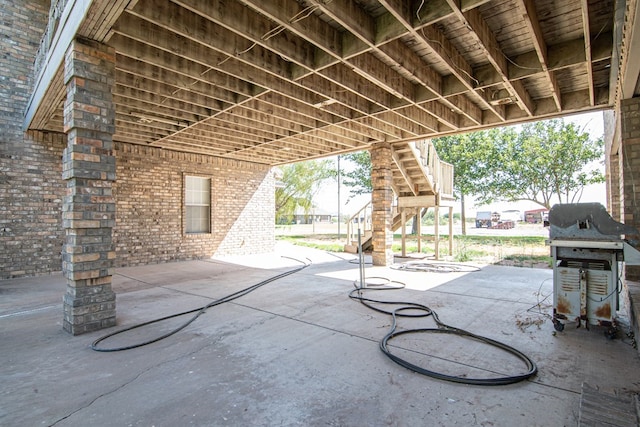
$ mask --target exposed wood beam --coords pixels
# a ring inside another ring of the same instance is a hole
[[[327,88],[328,81],[321,81],[317,79],[313,82],[307,79],[302,84],[306,87],[311,88],[318,93],[327,93],[336,92],[336,97],[344,103],[357,107],[361,110],[361,114],[366,114],[370,113],[370,105],[361,103],[358,107],[359,98],[353,94],[344,94],[343,87]],[[260,83],[265,86],[275,87],[279,92],[284,94],[288,93],[290,98],[305,101],[304,93],[287,86],[284,82],[278,80],[276,76],[265,76],[255,72],[249,80],[261,82]],[[211,59],[202,49],[199,44],[192,47],[187,44],[183,43],[183,52],[183,56],[191,60],[204,67],[207,67],[206,61]],[[171,48],[160,40],[154,48],[160,48],[167,53],[163,55],[144,53],[136,55],[138,57],[143,57],[145,61],[156,61],[161,57],[167,57]],[[226,60],[218,69],[228,70],[224,67],[229,63],[229,70],[233,70],[238,68],[234,62],[236,58]],[[194,78],[199,78],[203,79],[202,75],[208,74],[210,67],[201,72],[195,73]],[[306,102],[310,104],[315,102],[318,98],[307,98]],[[117,38],[112,42],[117,45],[124,43]],[[167,68],[171,69],[176,67],[166,63]],[[245,69],[244,74],[249,73],[252,69]],[[176,58],[175,61],[185,61],[181,58]],[[234,73],[231,71],[226,72],[230,75]],[[120,29],[116,29],[116,33],[120,33]],[[141,38],[141,35],[137,35],[136,38]],[[136,27],[144,27],[144,25],[140,25]],[[219,70],[211,70],[217,73]],[[339,81],[344,81],[337,78],[335,79]],[[125,35],[130,36],[129,32]],[[128,44],[131,42],[123,42]]]
[[[501,108],[494,106],[484,97],[474,91],[474,85],[471,67],[451,44],[441,32],[433,27],[425,27],[419,30],[414,28],[413,21],[415,15],[395,2],[381,0],[381,2],[407,30],[413,37],[416,42],[431,50],[437,57],[447,65],[452,74],[456,76],[468,91],[469,94],[475,95],[476,99],[488,109],[492,111],[502,120],[504,120],[504,114]],[[445,4],[441,6],[449,9],[448,16],[451,12],[451,8]],[[475,114],[472,116],[474,120],[479,115]]]
[[[385,111],[372,116],[377,119],[389,123],[394,123],[392,124],[410,134],[417,136],[434,132],[423,124],[413,120],[409,117],[404,116],[394,111]]]
[[[584,40],[585,59],[586,59],[585,63],[587,71],[587,79],[590,97],[590,105],[594,106],[595,100],[592,59],[591,46],[590,24],[588,0],[581,0],[581,8],[583,28]]]
[[[190,125],[199,121],[205,116],[199,116],[191,110],[184,108],[177,109],[169,105],[165,106],[160,104],[159,99],[152,99],[149,95],[135,94],[129,94],[130,91],[116,89],[114,95],[114,101],[128,106],[133,110],[144,112],[148,112],[152,116],[164,117],[164,120],[179,122],[185,124]]]
[[[317,75],[321,76],[335,84],[339,88],[338,91],[342,91],[346,90],[365,99],[374,105],[367,111],[361,111],[364,113],[372,113],[377,110],[391,108],[397,104],[395,97],[378,84],[372,84],[371,79],[364,71],[357,72],[346,64],[341,63],[326,69],[321,70]],[[407,104],[403,99],[402,103]]]
[[[199,0],[171,0],[175,3],[210,21],[214,21],[224,28],[246,39],[250,47],[252,43],[275,52],[282,57],[306,69],[312,69],[314,65],[314,49],[309,49],[310,45],[303,38],[292,36],[290,32],[286,38],[279,35],[286,27],[275,24],[265,16],[259,14],[235,1],[226,1],[216,0],[203,2]],[[173,9],[161,13],[172,13]]]
[[[234,58],[248,68],[255,68],[286,80],[290,80],[289,68],[284,60],[278,56],[270,53],[260,46],[251,46],[250,42],[234,33],[226,32],[218,25],[182,8],[173,9],[167,7],[159,9],[143,8],[133,13],[123,15],[118,22],[114,31],[135,40],[150,44],[157,48],[188,58],[208,58],[203,63],[215,69],[219,66],[223,65],[227,58]],[[166,16],[167,13],[180,13],[179,17]],[[238,67],[233,73],[242,73],[242,68]]]
[[[176,86],[187,89],[199,82],[205,83],[218,88],[222,88],[237,95],[235,102],[240,102],[265,90],[264,88],[259,87],[223,72],[211,68],[205,63],[179,56],[173,53],[147,45],[140,41],[134,40],[122,35],[115,34],[108,43],[118,51],[118,67],[123,63],[122,58],[127,57],[131,61],[122,67],[139,75],[148,75],[150,69],[142,70],[150,66],[158,68],[154,72],[160,73],[160,78],[168,73],[174,73],[184,78],[177,77]],[[204,58],[197,58],[203,62]],[[133,61],[139,62],[133,65]]]
[[[518,5],[528,29],[532,41],[542,69],[546,76],[550,90],[556,104],[558,111],[562,109],[559,89],[557,84],[557,80],[554,74],[548,69],[548,60],[547,45],[544,40],[538,19],[537,10],[533,0],[521,0]]]
[[[367,52],[361,53],[365,48],[394,62],[396,56],[387,49],[381,49],[376,44],[381,38],[376,35],[376,21],[360,9],[355,2],[344,0],[338,0],[327,3],[321,2],[315,3],[318,8],[338,22],[359,40],[359,43],[351,41],[350,45],[354,45],[358,47],[346,49],[346,44],[343,40],[344,56],[348,57],[347,62],[355,67],[353,71],[369,80],[376,87],[384,88],[391,96],[396,98],[397,103],[416,103],[416,88],[400,74],[384,64],[371,53]],[[398,28],[402,28],[401,24],[395,20],[392,14],[388,12],[386,22],[388,26],[394,26]],[[432,114],[437,115],[434,111],[427,111]],[[386,28],[381,31],[389,32]],[[402,66],[397,62],[398,68]],[[417,68],[425,68],[423,65]],[[451,126],[451,120],[447,123]]]
[[[585,55],[583,37],[552,45],[547,45],[547,57],[548,71],[553,74],[564,69],[583,64],[586,60]],[[543,74],[543,70],[539,60],[537,52],[533,50],[510,58],[508,65],[508,75],[510,80],[518,80]],[[612,49],[611,32],[603,32],[592,44],[592,61],[604,61],[611,59]],[[474,69],[474,77],[479,81],[479,88],[484,88],[496,85],[502,84],[502,78],[491,63]],[[445,83],[445,95],[449,96],[450,91]]]
[[[418,28],[422,26],[429,26],[434,24],[441,20],[449,17],[455,15],[454,11],[446,0],[431,0],[429,1],[421,2],[419,7],[415,13],[414,20],[414,27]],[[463,12],[471,10],[491,1],[492,0],[457,0],[456,4],[459,9]],[[392,0],[393,3],[401,2],[401,0]]]
[[[326,55],[325,59],[319,63],[314,71],[340,85],[335,73],[337,64],[343,63],[355,69],[360,77],[368,80],[376,87],[384,88],[393,97],[402,97],[407,104],[416,102],[415,88],[410,87],[401,75],[384,70],[385,75],[379,73],[388,67],[371,67],[371,55],[367,53],[373,51],[394,61],[398,59],[397,55],[390,55],[389,49],[385,49],[376,45],[387,37],[379,37],[374,29],[379,28],[375,21],[365,14],[351,2],[315,3],[313,7],[320,8],[339,22],[351,32],[358,35],[357,40],[341,38],[342,51],[327,45],[327,41],[314,32],[334,33],[334,29],[330,27],[323,28],[310,16],[311,30],[297,23],[290,23],[288,16],[283,10],[287,10],[289,14],[298,15],[305,9],[295,10],[301,7],[292,1],[283,1],[279,10],[274,8],[266,2],[244,1],[248,5],[274,20],[291,32],[308,40]],[[379,30],[387,34],[398,34],[403,26],[393,20],[389,13],[384,20],[386,26]],[[439,76],[431,71],[426,78],[421,78],[421,84],[433,89],[432,83],[439,81]],[[408,73],[428,68],[424,65],[414,62],[406,66],[399,64]],[[369,101],[388,107],[390,99],[384,100],[378,97]],[[473,111],[468,116],[476,120],[480,115]],[[347,89],[352,89],[354,81],[347,80]],[[339,37],[336,33],[330,40],[334,40]],[[360,58],[367,55],[369,59]],[[405,48],[405,54],[410,52]],[[304,73],[299,78],[304,78]],[[448,106],[454,108],[453,104]]]
[[[534,107],[532,99],[524,86],[521,82],[513,82],[509,80],[506,56],[502,51],[492,31],[482,17],[477,9],[472,9],[466,12],[462,12],[458,7],[455,0],[447,0],[457,17],[470,28],[470,33],[475,39],[479,46],[483,51],[486,57],[494,66],[499,73],[505,85],[516,99],[519,106],[529,115],[533,115]]]
[[[439,0],[417,1],[393,0],[358,1],[344,0],[208,0],[92,0],[88,14],[81,20],[78,35],[107,43],[116,49],[116,75],[112,92],[116,111],[116,140],[267,164],[279,164],[365,149],[379,140],[391,143],[407,177],[414,179],[410,189],[405,186],[406,178],[394,170],[394,185],[407,194],[424,194],[414,185],[425,186],[418,169],[404,158],[408,141],[598,109],[611,105],[608,85],[622,87],[623,82],[606,80],[609,73],[634,89],[636,81],[617,75],[612,33],[607,26],[610,0],[569,0],[563,5],[524,0]],[[56,69],[29,126],[54,132],[63,132],[63,103],[65,91],[61,66]],[[591,27],[603,27],[591,41]],[[623,59],[625,69],[639,62]],[[632,44],[622,43],[623,58]],[[566,26],[572,40],[559,33]]]
[[[166,84],[163,82],[150,79],[142,79],[138,76],[121,70],[116,70],[116,85],[133,89],[142,90],[154,94],[163,98],[162,104],[170,100],[191,103],[197,107],[218,111],[224,108],[225,102],[220,100],[195,91],[188,91],[176,86]]]
[[[393,111],[396,113],[405,118],[412,121],[417,124],[426,128],[432,132],[437,132],[439,128],[438,123],[438,119],[430,114],[426,112],[426,108],[417,108],[414,106],[406,106]]]
[[[219,78],[225,83],[232,82],[238,77],[231,77],[233,71],[241,67],[235,62],[235,58],[228,59],[216,70],[212,70],[206,63],[212,57],[199,45],[194,45],[182,44],[184,51],[182,58],[169,53],[170,46],[163,46],[162,40],[157,47],[151,48],[142,44],[138,44],[134,54],[136,58],[169,69],[178,69],[197,70],[188,74],[195,79],[206,80],[209,74],[218,75],[220,70],[224,70],[228,76]],[[316,103],[318,98],[311,93],[305,90],[296,89],[275,76],[270,76],[259,72],[257,68],[245,67],[242,74],[251,76],[242,80],[254,81],[273,88],[292,99],[304,102],[309,105]],[[359,98],[353,94],[344,93],[341,87],[328,88],[329,81],[307,80],[301,83],[304,87],[312,89],[317,93],[335,93],[335,97],[343,103],[360,108],[362,114],[370,114],[370,104],[361,102]],[[130,52],[136,48],[135,41],[113,38],[111,43],[126,49]],[[185,57],[198,65],[184,67]],[[162,48],[163,53],[155,51],[158,47]],[[232,89],[236,88],[231,84]]]
[[[127,81],[135,81],[137,85],[143,85],[147,87],[155,85],[159,85],[169,90],[172,97],[188,97],[192,96],[205,98],[215,105],[221,106],[227,104],[232,104],[252,96],[252,88],[247,84],[244,89],[236,86],[236,90],[244,92],[238,92],[218,86],[213,78],[213,73],[209,71],[207,80],[199,79],[158,67],[152,64],[132,59],[121,55],[117,55],[116,71],[118,83],[121,78]],[[225,77],[224,82],[229,80]]]

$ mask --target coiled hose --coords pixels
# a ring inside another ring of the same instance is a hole
[[[378,312],[391,315],[394,320],[388,332],[379,343],[379,347],[385,355],[398,364],[417,373],[442,380],[465,384],[490,386],[511,384],[525,380],[534,376],[537,372],[537,366],[529,357],[520,351],[504,343],[451,326],[447,325],[440,320],[436,312],[425,305],[413,302],[378,300],[366,297],[363,293],[369,290],[391,290],[405,288],[401,282],[391,281],[387,283],[372,284],[367,281],[363,287],[354,282],[354,288],[349,294],[349,298],[358,301],[367,307]],[[503,350],[524,362],[527,369],[526,373],[489,378],[474,378],[446,374],[422,367],[408,361],[392,353],[389,347],[389,342],[393,339],[402,335],[420,333],[450,334],[470,338]],[[420,328],[397,331],[397,317],[411,317],[415,318],[432,316],[438,328]],[[400,306],[392,310],[385,310],[373,304]]]

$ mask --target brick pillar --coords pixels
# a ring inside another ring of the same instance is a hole
[[[621,192],[622,186],[621,164],[622,156],[618,154],[608,156],[607,184],[608,200],[609,205],[608,206],[612,217],[617,221],[622,222],[624,221],[622,213],[622,202],[624,199]]]
[[[386,143],[377,143],[370,149],[372,169],[371,175],[372,189],[372,201],[373,251],[372,256],[374,265],[387,266],[393,264],[393,257],[392,246],[393,242],[392,221],[392,205],[393,201],[392,180],[392,157],[390,144]]]
[[[621,200],[624,223],[640,230],[640,97],[622,100],[621,103],[620,111],[621,127],[621,144],[622,190],[622,195]],[[640,266],[625,266],[625,277],[629,280],[637,281],[640,280]]]
[[[112,229],[115,224],[115,199],[112,193],[112,185],[115,180],[115,161],[112,138],[115,128],[115,112],[112,98],[115,70],[115,50],[95,41],[76,39],[66,53],[65,66],[66,101],[64,107],[64,128],[67,135],[67,145],[63,154],[63,178],[66,182],[66,193],[63,204],[63,224],[66,238],[63,250],[63,273],[67,281],[67,286],[63,301],[64,305],[63,328],[74,335],[114,326],[116,322],[115,295],[111,288],[111,284],[115,254],[112,241]]]

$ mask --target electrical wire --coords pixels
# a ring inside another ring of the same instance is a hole
[[[381,278],[376,278],[388,281],[371,288],[367,287],[358,287],[354,281],[354,288],[349,294],[349,298],[358,301],[372,310],[392,316],[393,322],[388,332],[379,343],[379,347],[384,354],[396,363],[417,373],[442,380],[464,384],[490,386],[513,384],[533,377],[537,372],[537,367],[534,361],[517,349],[504,343],[463,330],[446,324],[441,321],[435,311],[425,305],[414,302],[393,301],[372,299],[364,296],[363,292],[367,290],[393,290],[405,288],[403,283]],[[493,346],[513,355],[525,363],[527,369],[526,373],[488,378],[475,378],[446,374],[428,369],[410,362],[392,353],[389,347],[389,343],[392,339],[404,335],[419,333],[451,334],[468,338]],[[431,316],[435,322],[438,328],[416,328],[397,331],[397,317],[404,317],[418,318]],[[373,304],[384,305],[397,305],[395,309],[387,310]]]
[[[151,320],[146,322],[141,323],[107,334],[95,340],[91,345],[92,350],[100,352],[114,352],[128,350],[148,345],[160,341],[173,335],[185,328],[193,322],[208,309],[232,301],[250,293],[267,284],[300,271],[311,265],[311,261],[307,259],[306,262],[294,258],[284,257],[301,263],[302,265],[264,280],[258,283],[223,297],[213,301],[201,307]],[[163,321],[192,313],[196,313],[191,318],[172,330],[160,336],[142,342],[120,347],[100,347],[99,344],[103,341],[117,335]]]
[[[552,319],[552,316],[542,311],[542,305],[547,299],[553,295],[553,292],[547,294],[541,301],[540,297],[542,294],[542,286],[548,281],[553,279],[551,278],[546,278],[541,282],[537,292],[535,294],[537,299],[537,303],[526,310],[526,312],[529,312],[541,315]],[[537,312],[533,310],[537,308]]]

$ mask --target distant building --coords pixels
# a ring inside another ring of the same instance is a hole
[[[332,214],[319,209],[315,209],[309,212],[305,212],[301,209],[298,209],[294,215],[293,222],[295,224],[301,224],[324,223],[331,223],[335,215]]]
[[[538,209],[525,211],[525,221],[528,223],[542,223],[544,219],[545,214],[548,214],[548,209],[544,208],[540,208],[542,209]]]

